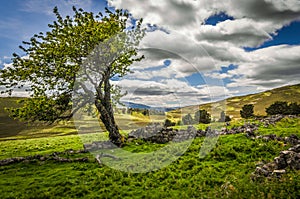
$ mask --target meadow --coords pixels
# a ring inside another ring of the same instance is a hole
[[[105,165],[99,165],[91,154],[81,154],[67,155],[71,157],[89,157],[89,162],[59,163],[51,160],[45,161],[30,161],[0,167],[1,178],[0,183],[0,198],[7,198],[300,198],[300,175],[299,171],[290,170],[279,178],[262,178],[256,181],[251,180],[251,174],[259,163],[272,161],[282,150],[289,148],[289,146],[275,141],[266,141],[259,139],[252,140],[241,134],[220,136],[216,146],[208,155],[201,159],[199,157],[199,151],[203,142],[204,138],[195,138],[186,152],[175,161],[162,169],[145,173],[129,173],[115,170]],[[1,154],[0,159],[19,156],[27,156],[37,154],[48,154],[69,149],[77,150],[83,148],[82,136],[76,135],[63,135],[65,136],[44,137],[29,139],[20,139],[1,141]],[[300,136],[300,119],[284,119],[273,126],[265,127],[261,125],[258,130],[259,134],[267,134],[274,133],[280,136],[287,136],[293,134]],[[155,144],[137,140],[126,145],[123,149],[135,153],[144,153],[154,151],[166,145],[160,144]],[[106,133],[97,135],[99,139],[107,139]],[[232,126],[239,125],[239,122],[232,122]],[[89,136],[93,139],[94,135],[87,134],[85,138]],[[121,155],[116,152],[116,156]]]
[[[52,160],[41,161],[33,160],[8,165],[0,167],[0,198],[154,198],[300,198],[300,171],[288,169],[286,174],[279,177],[251,179],[252,175],[258,164],[271,162],[282,151],[288,149],[291,145],[276,141],[268,141],[261,139],[249,139],[244,133],[232,135],[224,135],[220,136],[216,145],[209,154],[202,158],[198,157],[205,138],[195,138],[184,154],[180,155],[170,164],[160,169],[144,173],[135,173],[125,172],[111,168],[105,164],[99,164],[92,153],[61,154],[64,158],[88,158],[88,162],[59,162]],[[93,119],[86,117],[83,122],[77,121],[61,122],[50,125],[40,124],[33,125],[11,119],[3,107],[16,107],[18,98],[0,98],[0,160],[16,157],[26,157],[36,155],[50,155],[56,152],[63,152],[71,149],[75,151],[83,149],[83,144],[108,139],[108,133],[104,130],[103,126]],[[255,102],[255,114],[264,115],[264,108],[276,99],[290,99],[297,102],[299,93],[299,84],[249,96],[229,98],[226,102],[226,110],[233,118],[228,128],[243,125],[246,121],[239,118],[238,114],[241,106],[252,101]],[[139,140],[135,140],[126,144],[121,150],[109,151],[113,156],[125,158],[125,169],[135,158],[134,154],[141,155],[156,151],[167,146],[166,144],[156,144]],[[122,114],[117,113],[116,117],[122,134],[126,136],[132,129],[143,127],[152,122],[159,122],[164,120],[165,116],[157,115],[145,116],[140,113]],[[277,136],[284,137],[294,134],[300,137],[300,118],[285,118],[273,125],[265,126],[262,123],[256,133],[260,135],[276,134]],[[166,118],[177,122],[181,116],[199,109],[199,106],[192,106],[167,113]],[[207,129],[208,124],[194,125],[198,129]],[[118,160],[103,158],[108,163],[114,163],[118,164]],[[187,128],[187,126],[174,126],[175,129]],[[154,163],[150,162],[148,168],[155,168]],[[209,109],[213,104],[200,106]],[[219,107],[222,102],[218,102],[214,106]],[[225,125],[223,123],[219,123],[220,128]],[[258,123],[258,121],[250,120],[250,122]],[[178,143],[175,147],[180,145],[185,143]]]

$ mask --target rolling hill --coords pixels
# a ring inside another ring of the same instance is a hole
[[[216,102],[199,105],[189,106],[169,112],[170,116],[175,118],[179,116],[182,111],[183,116],[188,113],[193,113],[200,109],[204,109],[209,112],[213,112],[212,107],[216,108],[216,110],[222,110],[224,106],[226,114],[235,119],[240,118],[240,111],[242,107],[246,104],[254,104],[254,115],[266,115],[265,108],[269,106],[276,101],[300,102],[300,84],[296,85],[286,86],[274,89],[259,93],[243,96],[239,96],[228,98],[228,99]],[[217,118],[220,116],[211,114]]]
[[[200,108],[211,112],[211,107],[221,110],[222,105],[226,104],[226,114],[235,119],[241,118],[239,112],[243,105],[248,104],[254,104],[254,110],[256,115],[265,115],[265,108],[277,101],[300,102],[300,84],[296,85],[282,87],[260,93],[243,96],[233,97],[222,101],[195,106],[190,106],[170,111],[167,114],[169,119],[180,120],[182,115],[189,113],[193,113]],[[43,134],[53,136],[58,135],[75,134],[77,133],[76,129],[72,123],[63,124],[48,126],[29,126],[21,122],[11,119],[5,109],[5,107],[16,107],[18,98],[9,97],[11,98],[0,98],[0,139],[5,139],[14,136],[23,137],[23,134],[26,135],[30,134],[31,137],[40,136]],[[128,125],[132,127],[133,124],[146,123],[142,120],[143,118],[130,117],[118,114],[117,116],[118,120],[124,128]],[[164,121],[164,116],[158,118],[158,119]],[[137,105],[140,107],[147,107],[143,105]],[[211,114],[217,118],[220,116]]]

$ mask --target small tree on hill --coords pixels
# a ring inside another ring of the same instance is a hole
[[[32,93],[30,98],[22,102],[23,107],[10,110],[12,116],[19,119],[33,121],[43,121],[52,122],[63,119],[69,119],[81,108],[92,102],[100,115],[100,118],[109,132],[109,138],[115,144],[120,146],[122,142],[122,138],[114,118],[112,102],[117,102],[121,95],[119,88],[111,85],[110,79],[116,75],[122,76],[126,75],[129,71],[128,67],[134,62],[139,61],[144,57],[137,57],[137,47],[141,39],[144,35],[144,31],[141,27],[142,20],[138,20],[134,26],[129,30],[126,26],[129,15],[126,11],[118,10],[112,12],[106,9],[107,16],[103,16],[100,12],[97,16],[90,12],[85,12],[81,9],[78,10],[73,6],[74,17],[67,16],[63,19],[55,6],[54,11],[57,19],[53,24],[49,24],[50,31],[45,34],[41,33],[34,35],[29,42],[23,42],[25,46],[19,46],[27,56],[23,57],[13,53],[13,67],[7,68],[0,72],[0,85],[5,86],[5,92],[11,94],[14,89],[23,87],[23,85],[29,83],[31,87],[27,90]],[[82,92],[75,103],[78,108],[72,109],[74,102],[72,97],[79,92]],[[90,81],[88,87],[84,81]],[[91,87],[97,92],[92,92],[90,88]]]
[[[164,125],[166,127],[175,126],[176,124],[176,123],[171,121],[170,119],[166,119]]]
[[[287,102],[283,101],[277,101],[271,105],[270,106],[266,108],[266,113],[269,115],[284,114],[284,115],[289,113],[289,107]]]
[[[205,110],[199,110],[195,112],[195,114],[194,118],[196,123],[202,123],[207,124],[211,122],[211,117],[209,113]]]
[[[276,102],[272,104],[268,107],[266,109],[266,113],[269,115],[283,114],[284,115],[296,115],[300,114],[300,105],[296,103],[292,103],[288,104],[288,102],[284,101],[276,101]]]
[[[247,104],[243,106],[242,109],[241,111],[240,109],[240,113],[241,117],[246,119],[250,118],[254,116],[254,105],[252,104]]]
[[[292,115],[299,115],[300,113],[300,104],[296,103],[291,103],[289,106],[289,114]]]

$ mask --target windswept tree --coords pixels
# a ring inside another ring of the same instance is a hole
[[[129,66],[134,62],[139,61],[144,57],[137,55],[138,49],[137,47],[145,32],[141,27],[142,20],[138,20],[133,27],[126,27],[127,21],[131,19],[127,11],[117,10],[113,12],[107,9],[105,16],[101,13],[96,14],[73,7],[74,17],[67,16],[63,18],[55,6],[54,13],[57,18],[53,23],[48,25],[50,29],[49,32],[36,34],[27,42],[23,42],[24,45],[19,47],[25,52],[26,56],[21,56],[17,54],[13,53],[13,66],[5,69],[0,72],[0,84],[6,88],[4,92],[11,94],[16,88],[21,88],[25,85],[30,85],[25,89],[32,94],[29,98],[21,102],[22,107],[14,109],[9,109],[12,117],[28,121],[40,121],[53,122],[64,119],[70,119],[80,108],[88,105],[92,102],[96,108],[101,119],[109,133],[109,137],[112,142],[119,146],[122,144],[122,138],[114,118],[112,103],[120,98],[121,94],[119,88],[111,84],[110,79],[114,76],[125,76],[129,71]]]

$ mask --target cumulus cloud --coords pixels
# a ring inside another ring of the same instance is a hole
[[[200,41],[219,42],[221,41],[230,43],[240,47],[256,47],[260,45],[266,41],[272,39],[270,32],[274,34],[277,27],[273,27],[273,30],[270,30],[270,26],[269,23],[263,22],[256,22],[251,19],[243,18],[244,19],[228,20],[219,23],[215,26],[209,25],[204,25],[200,27],[199,33],[195,37]]]
[[[123,101],[129,101],[137,103],[141,103],[152,106],[157,107],[164,107],[185,106],[193,104],[198,104],[203,103],[209,101],[215,101],[218,99],[223,99],[228,90],[221,86],[191,86],[189,82],[183,79],[163,79],[159,81],[147,80],[149,81],[133,79],[133,80],[128,79],[124,79],[113,83],[121,86],[122,90],[128,93],[125,97],[122,98]]]
[[[210,100],[212,96],[222,97],[226,94],[238,94],[262,90],[292,83],[298,83],[300,71],[300,47],[284,45],[268,47],[250,52],[245,51],[242,47],[258,47],[273,38],[281,28],[288,25],[293,21],[300,20],[300,2],[296,0],[230,0],[226,1],[214,0],[200,0],[196,1],[184,0],[108,0],[109,4],[117,8],[127,9],[134,18],[143,18],[146,25],[156,25],[155,30],[149,31],[141,43],[139,52],[147,57],[142,61],[131,66],[134,73],[130,74],[124,79],[114,82],[120,85],[131,94],[125,97],[125,99],[143,100],[142,103],[155,106],[159,103],[169,107],[179,101],[184,105],[195,104]],[[87,10],[91,9],[92,1],[51,1],[55,3],[45,4],[45,1],[31,0],[25,3],[23,9],[29,12],[37,12],[52,13],[53,4],[57,4],[64,10],[68,10],[74,4]],[[206,86],[200,85],[192,85],[183,79],[197,73],[203,73],[209,80]],[[205,20],[218,13],[224,13],[234,18],[213,25],[205,24]],[[238,67],[221,73],[221,67],[228,66],[233,64]],[[222,79],[231,79],[226,84],[227,88],[222,87]],[[165,60],[169,60],[169,65],[165,65]]]

